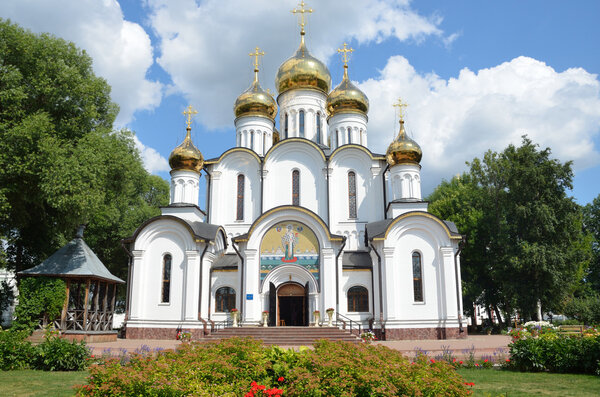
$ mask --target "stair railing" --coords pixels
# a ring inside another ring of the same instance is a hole
[[[217,321],[209,320],[211,324],[211,333],[217,332],[226,328],[234,326],[233,325],[233,321],[229,318],[226,319],[221,321]]]
[[[362,330],[361,323],[354,321],[347,317],[340,314],[341,313],[336,313],[336,325],[339,329],[341,324],[341,328],[345,330],[349,330],[350,333],[360,337]]]

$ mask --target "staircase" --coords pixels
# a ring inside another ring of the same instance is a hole
[[[262,340],[264,344],[269,345],[291,346],[306,345],[312,345],[316,340],[323,339],[338,341],[346,341],[356,343],[360,342],[361,339],[347,331],[334,327],[302,327],[285,326],[281,327],[228,327],[206,336],[203,340],[207,341],[225,339],[233,337],[249,337]]]

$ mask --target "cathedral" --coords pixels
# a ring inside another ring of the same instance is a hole
[[[254,53],[254,80],[234,103],[235,146],[215,158],[205,160],[191,138],[191,106],[187,111],[187,133],[182,144],[174,149],[169,158],[171,181],[170,204],[161,209],[162,214],[144,223],[123,243],[130,256],[127,293],[126,334],[128,338],[174,339],[178,330],[189,331],[194,338],[202,336],[207,324],[233,324],[244,327],[327,326],[328,320],[358,323],[364,329],[372,329],[382,340],[464,338],[460,265],[462,237],[454,224],[428,213],[428,203],[422,199],[420,177],[422,149],[406,134],[402,111],[397,136],[390,144],[385,155],[371,152],[367,146],[369,98],[349,79],[346,44],[343,48],[343,80],[333,89],[328,66],[311,55],[305,42],[304,13],[313,11],[302,7],[293,11],[301,16],[300,44],[294,55],[282,63],[275,78],[277,99],[261,87],[258,76],[259,48]],[[199,208],[199,180],[206,176],[206,209]]]

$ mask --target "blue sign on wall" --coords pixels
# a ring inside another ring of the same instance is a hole
[[[247,294],[246,297],[247,300],[253,300],[253,294]]]

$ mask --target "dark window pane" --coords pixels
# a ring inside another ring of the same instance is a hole
[[[300,204],[299,194],[300,188],[300,174],[298,170],[294,170],[292,174],[292,205],[294,205],[299,206]]]
[[[215,312],[227,312],[231,311],[231,309],[235,308],[236,294],[234,289],[230,287],[221,287],[216,291],[215,296],[216,305]]]
[[[320,113],[317,113],[316,118],[316,139],[317,143],[321,144],[321,117]]]
[[[357,218],[356,197],[356,177],[354,172],[348,172],[348,189],[349,211],[349,218]]]
[[[422,276],[422,272],[421,255],[415,251],[412,255],[413,279],[414,301],[419,302],[423,302],[423,293]]]
[[[369,312],[368,303],[368,291],[365,287],[356,286],[350,288],[347,293],[348,305],[348,312]]]
[[[289,115],[285,114],[284,123],[284,139],[288,137],[288,116]]]
[[[163,272],[162,285],[161,302],[168,303],[170,298],[170,290],[171,268],[171,264],[172,260],[171,255],[165,255],[163,259]]]
[[[305,116],[304,111],[301,110],[299,113],[299,135],[300,137],[304,137],[304,122]]]
[[[245,179],[243,174],[239,174],[241,175],[238,175],[237,188],[237,211],[236,220],[243,220],[244,216],[244,185]]]

